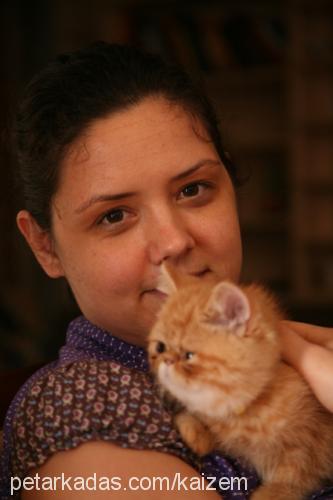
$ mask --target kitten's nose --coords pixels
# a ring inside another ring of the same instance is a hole
[[[170,365],[174,364],[175,360],[174,357],[170,356],[165,356],[163,360],[166,365]]]

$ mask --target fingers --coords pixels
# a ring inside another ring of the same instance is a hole
[[[331,412],[333,412],[333,352],[321,346],[314,344],[309,344],[310,348],[305,353],[301,362],[301,373],[308,382],[319,401]]]
[[[281,352],[283,359],[296,368],[301,372],[301,364],[305,353],[311,344],[302,337],[295,332],[295,331],[285,326],[281,329],[280,336],[282,341],[281,344]]]
[[[300,323],[284,322],[281,329],[282,351],[282,356],[284,360],[298,370],[310,386],[318,399],[329,411],[333,412],[333,362],[332,329],[307,325]],[[326,348],[329,344],[332,348]],[[318,342],[313,342],[313,338]]]
[[[292,331],[293,331],[309,342],[324,346],[332,350],[333,350],[333,328],[323,327],[304,323],[300,322],[290,321],[281,321],[282,331],[285,333]]]

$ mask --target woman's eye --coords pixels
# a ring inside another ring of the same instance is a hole
[[[189,184],[180,190],[180,197],[183,198],[190,198],[199,196],[203,194],[209,187],[210,186],[206,183],[202,182],[196,182]]]
[[[102,213],[96,221],[97,226],[102,227],[102,229],[114,235],[121,233],[130,229],[138,221],[139,217],[137,210],[130,207],[120,207],[116,208],[110,209]]]
[[[183,189],[182,192],[186,197],[196,196],[199,192],[199,185],[197,184],[190,184]]]
[[[114,225],[118,223],[123,221],[125,218],[125,211],[122,209],[114,209],[107,212],[100,218],[99,223],[102,224]]]

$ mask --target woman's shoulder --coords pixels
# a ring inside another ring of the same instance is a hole
[[[74,448],[81,444],[96,440],[110,441],[123,447],[141,449],[154,449],[168,452],[171,446],[171,452],[186,459],[187,452],[172,424],[172,417],[163,405],[152,379],[148,373],[128,368],[116,362],[87,359],[56,367],[33,382],[17,409],[12,426],[12,472],[22,477],[29,469],[42,465],[53,453]]]
[[[156,387],[149,373],[126,367],[115,361],[85,359],[57,366],[33,380],[26,392],[16,412],[15,423],[25,416],[29,416],[28,421],[32,422],[41,420],[45,422],[50,420],[56,424],[59,420],[54,418],[61,414],[65,420],[71,418],[84,430],[84,414],[92,414],[103,416],[110,413],[123,419],[126,410],[133,416],[138,412],[144,416],[148,416],[153,406],[155,414],[158,408],[163,414],[163,418],[170,418],[162,404]],[[101,423],[106,424],[105,419]]]

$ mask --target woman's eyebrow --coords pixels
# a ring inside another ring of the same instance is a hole
[[[214,159],[202,159],[195,164],[184,171],[171,178],[171,181],[178,180],[185,178],[190,175],[204,166],[213,166],[220,165],[221,167],[221,161]]]
[[[82,212],[94,204],[99,202],[112,201],[118,200],[135,196],[138,192],[122,192],[124,193],[110,194],[103,194],[95,195],[90,198],[84,202],[77,208],[73,211],[77,214]],[[210,166],[221,165],[220,161],[213,159],[202,159],[195,164],[184,171],[171,178],[171,181],[179,180],[185,178],[198,170],[204,166]]]
[[[105,194],[95,195],[90,198],[83,203],[77,208],[73,211],[76,213],[80,213],[88,208],[92,205],[99,202],[110,201],[119,200],[125,198],[131,197],[137,194],[136,192],[122,192],[124,193],[112,194]]]

